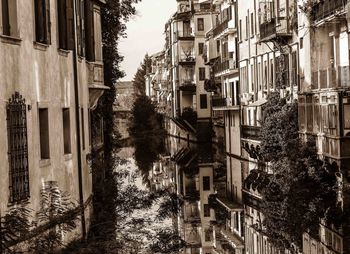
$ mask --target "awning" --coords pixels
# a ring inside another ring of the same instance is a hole
[[[107,90],[111,89],[107,86],[94,84],[95,85],[89,85],[89,106],[91,110],[92,110],[96,109],[98,102],[99,99],[103,94],[105,90]]]

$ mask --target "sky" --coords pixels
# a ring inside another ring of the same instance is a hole
[[[120,45],[120,53],[124,56],[124,60],[121,65],[122,70],[127,74],[122,80],[127,81],[132,80],[136,72],[146,53],[150,55],[163,50],[164,44],[165,43],[164,30],[165,24],[168,20],[176,11],[176,0],[142,0],[142,2],[136,5],[137,15],[130,20],[127,25],[127,38],[121,40]]]

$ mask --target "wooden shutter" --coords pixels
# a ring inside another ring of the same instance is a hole
[[[44,28],[43,26],[44,22],[43,3],[44,0],[35,0],[35,21],[36,37],[36,41],[39,42],[43,43],[44,41]]]
[[[45,14],[44,12],[45,22],[44,24],[45,28],[45,37],[44,42],[48,44],[52,43],[51,42],[51,28],[50,11],[50,0],[44,0],[44,8]]]
[[[3,29],[2,33],[5,35],[11,35],[10,27],[9,14],[9,9],[8,0],[2,0],[2,25]]]
[[[67,42],[66,15],[66,0],[59,0],[57,1],[58,13],[58,21],[59,39],[59,48],[63,49],[67,49]]]
[[[86,41],[85,34],[85,18],[84,3],[85,1],[83,0],[78,1],[80,2],[80,21],[81,27],[80,25],[81,35],[81,56],[85,56],[85,39]]]
[[[89,61],[95,61],[95,47],[94,28],[94,10],[92,1],[88,0],[86,0],[85,3],[85,23],[86,43],[86,59]]]
[[[73,0],[66,0],[66,14],[67,30],[66,28],[67,36],[66,34],[67,42],[67,49],[69,50],[73,50],[74,48],[74,9],[74,5]]]

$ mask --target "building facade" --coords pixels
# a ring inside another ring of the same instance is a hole
[[[0,165],[0,213],[4,216],[9,209],[24,205],[33,210],[33,219],[42,207],[42,193],[57,188],[61,194],[68,193],[70,199],[86,209],[80,215],[80,226],[71,235],[63,236],[65,242],[80,236],[85,237],[90,223],[92,188],[92,177],[87,158],[91,150],[90,116],[104,90],[103,76],[101,20],[101,6],[105,1],[41,0],[23,1],[13,0],[0,2],[0,98],[0,123],[2,131],[0,137],[3,144],[0,149],[1,158]]]
[[[349,5],[347,0],[322,1],[294,0],[232,0],[186,1],[178,0],[178,9],[166,26],[166,45],[165,54],[172,93],[172,118],[180,117],[189,108],[197,112],[196,142],[202,147],[202,139],[207,134],[199,128],[203,121],[210,124],[213,131],[212,142],[218,144],[222,143],[223,150],[217,149],[219,155],[205,162],[200,158],[203,150],[199,147],[198,170],[190,176],[196,175],[195,180],[180,170],[176,173],[184,174],[178,181],[178,185],[187,183],[199,192],[198,203],[188,203],[185,209],[192,219],[186,220],[209,230],[205,231],[207,242],[200,237],[196,238],[204,253],[280,253],[289,251],[277,250],[263,233],[264,229],[261,207],[262,196],[257,187],[260,172],[269,175],[273,174],[268,164],[259,157],[261,142],[260,133],[264,107],[271,93],[278,93],[289,102],[297,101],[298,105],[299,132],[302,140],[315,139],[319,158],[335,170],[338,185],[337,206],[342,222],[340,226],[320,220],[319,237],[312,237],[307,233],[300,237],[303,241],[303,248],[298,252],[309,253],[349,253],[350,234],[348,217],[349,211],[349,124],[350,119],[349,94]],[[219,209],[202,206],[210,201],[214,193],[214,202]],[[190,159],[194,149],[185,149],[181,153]],[[211,191],[207,193],[201,189],[208,180]],[[209,214],[209,222],[202,216],[202,212]],[[223,181],[219,174],[224,174]]]

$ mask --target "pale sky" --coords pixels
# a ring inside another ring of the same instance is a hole
[[[150,55],[163,50],[165,41],[164,32],[165,24],[168,20],[176,11],[176,0],[142,0],[142,2],[137,4],[136,7],[138,13],[127,25],[127,39],[122,39],[119,45],[121,54],[124,56],[124,60],[121,65],[121,69],[125,71],[126,75],[122,80],[132,80],[136,72],[146,53]]]

